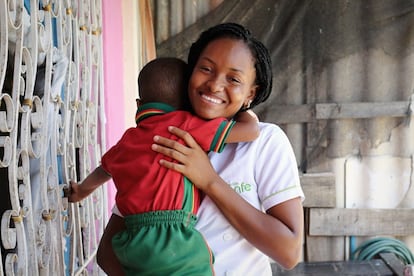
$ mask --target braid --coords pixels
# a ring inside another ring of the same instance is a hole
[[[254,48],[254,52],[256,53],[256,61],[255,65],[256,73],[256,83],[259,87],[256,96],[252,102],[252,106],[258,105],[260,103],[266,101],[270,94],[272,90],[272,82],[273,84],[272,77],[273,79],[272,70],[272,64],[269,52],[267,48],[259,41],[253,38],[254,43],[251,44],[250,49]]]
[[[253,37],[249,30],[240,24],[234,23],[224,23],[212,27],[201,33],[201,34],[197,41],[193,43],[190,49],[188,57],[188,66],[190,74],[194,69],[196,64],[202,52],[211,41],[221,38],[234,38],[243,41],[249,48],[255,61],[256,77],[255,83],[258,87],[256,95],[251,104],[250,108],[255,106],[266,100],[270,95],[272,88],[272,67],[270,55],[268,50],[260,41]]]

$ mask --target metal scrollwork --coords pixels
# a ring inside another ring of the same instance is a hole
[[[1,230],[0,275],[102,275],[96,263],[95,255],[106,221],[106,193],[102,187],[80,203],[74,204],[68,202],[63,192],[70,180],[80,181],[99,164],[101,151],[105,146],[103,119],[100,101],[104,98],[102,88],[102,43],[101,0],[0,0],[0,184],[4,191],[0,200]]]

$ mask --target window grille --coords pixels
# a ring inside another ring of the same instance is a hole
[[[0,176],[1,254],[0,275],[100,275],[95,259],[96,250],[107,219],[105,188],[101,187],[85,200],[76,204],[69,204],[63,193],[63,188],[72,180],[81,180],[98,165],[101,154],[105,148],[102,53],[101,18],[101,0],[0,0]]]

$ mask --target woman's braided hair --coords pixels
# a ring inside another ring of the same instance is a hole
[[[241,25],[236,23],[223,23],[212,27],[201,33],[200,37],[191,46],[188,57],[189,72],[191,74],[202,52],[210,42],[220,38],[234,38],[243,41],[249,48],[255,61],[256,78],[255,83],[258,87],[255,97],[250,105],[251,108],[265,101],[270,95],[272,88],[272,67],[270,55],[268,49],[260,41],[253,37],[248,29]]]

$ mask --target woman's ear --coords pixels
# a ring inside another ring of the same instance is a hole
[[[246,97],[246,101],[245,104],[249,103],[249,106],[250,104],[254,99],[256,95],[256,92],[258,88],[258,85],[252,85],[252,87],[251,87],[249,95]]]
[[[250,106],[252,102],[252,100],[248,100],[248,101],[244,103],[243,108],[245,110],[251,109],[250,108]]]

